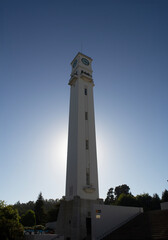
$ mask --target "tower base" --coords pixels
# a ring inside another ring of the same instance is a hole
[[[60,208],[57,221],[56,228],[56,233],[63,235],[65,240],[82,240],[91,239],[92,229],[92,225],[91,212],[94,204],[103,204],[103,200],[102,199],[92,200],[81,199],[80,197],[76,196],[75,196],[73,200],[68,201],[64,200],[61,201]]]

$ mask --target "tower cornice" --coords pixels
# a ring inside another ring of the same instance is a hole
[[[87,82],[89,82],[93,84],[93,86],[95,86],[94,82],[91,76],[84,74],[86,73],[81,73],[80,76],[81,79]],[[72,85],[71,86],[77,81],[78,77],[75,73],[74,75],[72,75],[69,81],[68,85]]]

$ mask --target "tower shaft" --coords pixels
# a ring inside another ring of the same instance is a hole
[[[70,98],[69,128],[68,139],[68,147],[67,166],[66,189],[66,200],[70,200],[74,198],[74,196],[78,196],[82,199],[94,200],[98,199],[99,195],[98,190],[98,182],[97,159],[96,148],[95,125],[94,110],[93,89],[94,83],[92,77],[92,70],[91,65],[92,59],[80,53],[78,53],[74,59],[71,64],[72,68],[71,78],[69,84],[71,89]]]

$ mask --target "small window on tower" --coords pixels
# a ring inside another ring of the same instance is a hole
[[[86,150],[90,149],[89,148],[89,142],[90,141],[86,140]]]
[[[88,120],[88,112],[85,112],[85,120]]]
[[[86,184],[89,185],[90,185],[90,174],[88,173],[86,173]]]
[[[85,95],[87,95],[87,88],[85,88],[84,91]]]

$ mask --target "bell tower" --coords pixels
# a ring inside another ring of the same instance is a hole
[[[56,232],[60,234],[64,235],[64,239],[75,240],[91,239],[92,231],[92,213],[94,204],[103,204],[103,200],[99,199],[98,182],[97,160],[96,147],[95,124],[94,111],[93,90],[94,84],[92,76],[92,59],[89,57],[79,52],[75,57],[71,63],[72,68],[71,75],[69,82],[70,88],[70,100],[69,121],[68,144],[67,162],[66,185],[66,192],[65,199],[61,200],[61,202],[56,225]]]
[[[69,122],[68,145],[67,165],[66,188],[66,200],[72,200],[74,196],[78,196],[82,199],[95,200],[99,198],[98,185],[97,157],[96,150],[95,124],[94,111],[93,90],[94,84],[92,76],[92,59],[89,57],[79,52],[75,57],[71,63],[72,69],[71,73],[71,77],[69,81],[70,89],[70,103]]]

